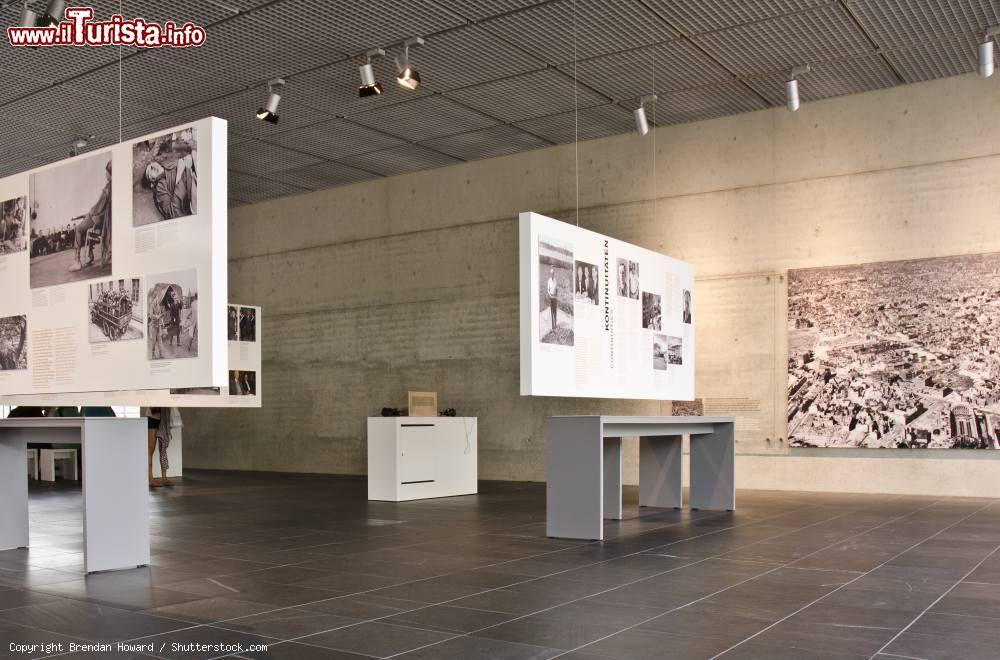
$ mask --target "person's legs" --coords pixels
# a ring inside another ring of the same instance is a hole
[[[169,446],[169,442],[163,438],[159,438],[159,458],[161,473],[160,485],[167,486],[173,485],[167,476],[169,464],[167,450]]]
[[[555,330],[557,326],[557,303],[555,298],[550,300],[550,306],[551,328],[553,330]]]
[[[73,231],[74,243],[74,259],[73,264],[69,267],[70,272],[78,271],[93,261],[92,250],[86,264],[81,263],[80,253],[80,249],[86,245],[86,239],[87,233],[95,224],[94,218],[89,217],[77,224]]]
[[[152,428],[148,428],[148,482],[150,487],[158,486],[153,477],[152,464],[153,466],[153,455],[157,445],[156,429]]]

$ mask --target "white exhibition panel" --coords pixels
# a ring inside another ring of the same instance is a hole
[[[22,235],[0,250],[0,395],[154,389],[227,384],[228,353],[226,349],[227,245],[227,130],[225,120],[208,118],[0,179],[0,201],[18,204],[14,233]],[[21,322],[26,323],[23,344],[17,340]],[[74,272],[74,258],[82,260],[84,268]]]
[[[379,501],[402,501],[473,494],[478,491],[477,418],[449,417],[369,417],[367,425],[368,465],[368,499]]]
[[[525,212],[519,218],[520,261],[521,395],[670,400],[693,400],[694,392],[693,270],[690,264],[535,213]]]
[[[28,486],[26,468],[26,443],[81,444],[82,461],[83,529],[85,569],[87,573],[148,565],[150,560],[149,502],[147,476],[147,427],[144,419],[106,418],[46,418],[42,419],[0,419],[0,504],[0,550],[29,546]]]

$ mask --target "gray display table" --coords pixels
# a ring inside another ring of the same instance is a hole
[[[735,510],[735,446],[733,417],[661,417],[571,416],[548,418],[546,431],[547,447],[547,515],[546,532],[549,537],[600,540],[604,538],[603,519],[622,519],[621,443],[623,437],[640,436],[640,506],[674,508],[682,507],[682,436],[690,435],[690,504],[693,509]]]
[[[147,422],[145,418],[56,418],[0,419],[0,550],[28,547],[29,540],[28,485],[26,465],[27,442],[82,445],[83,530],[85,569],[87,573],[148,565],[150,560],[149,498],[147,475]]]

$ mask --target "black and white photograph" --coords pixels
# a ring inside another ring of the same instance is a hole
[[[256,372],[252,371],[247,371],[229,370],[229,394],[232,396],[256,396]]]
[[[194,358],[198,356],[198,301],[197,270],[193,269],[147,277],[147,323],[148,329],[147,358],[151,360]]]
[[[229,305],[227,312],[227,333],[228,341],[239,341],[239,308],[235,306]]]
[[[112,272],[112,165],[110,151],[70,161],[54,167],[33,173],[29,177],[29,192],[30,288],[37,288],[93,279],[110,277]]]
[[[668,367],[667,350],[668,347],[667,336],[659,334],[653,334],[653,369],[659,371],[666,371]]]
[[[239,314],[239,340],[242,342],[256,342],[257,333],[256,332],[256,309],[251,307],[241,307]]]
[[[196,166],[197,158],[197,137],[195,128],[189,127],[179,131],[140,141],[133,146],[132,178],[133,182],[133,226],[139,227],[163,221],[193,216],[197,214],[198,175]]]
[[[628,273],[629,267],[629,261],[625,259],[619,258],[617,260],[617,278],[616,282],[617,288],[617,295],[620,297],[629,297]]]
[[[539,268],[539,288],[540,310],[539,318],[540,338],[541,343],[568,346],[574,346],[574,259],[572,247],[559,241],[539,236],[538,250]]]
[[[0,256],[21,252],[27,249],[26,227],[27,223],[27,200],[25,196],[0,202]]]
[[[575,300],[580,303],[595,305],[599,305],[599,283],[598,268],[596,265],[576,260],[574,270],[574,284]]]
[[[644,291],[642,294],[642,328],[649,329],[658,331],[662,329],[661,295],[650,293]]]
[[[221,388],[217,387],[190,387],[188,388],[174,388],[169,390],[171,395],[202,395],[217,396],[221,395]]]
[[[1000,311],[1000,253],[994,253],[788,271],[788,410],[790,446],[802,447],[1000,449],[1000,355],[997,345]]]
[[[683,309],[682,314],[682,320],[684,324],[692,324],[692,296],[690,290],[684,289],[682,292]]]
[[[27,369],[28,350],[27,345],[27,320],[25,315],[0,318],[0,371],[11,371]]]
[[[683,355],[682,338],[667,336],[667,357],[669,365],[683,365]]]
[[[88,288],[88,334],[90,343],[100,343],[143,339],[145,335],[142,308],[142,287],[140,278],[132,278],[92,283]]]
[[[639,262],[630,261],[628,265],[628,297],[635,300],[639,300],[640,298]]]

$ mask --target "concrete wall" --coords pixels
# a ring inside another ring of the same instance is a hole
[[[627,135],[579,144],[579,225],[692,262],[696,273],[697,391],[712,410],[738,414],[741,487],[1000,495],[1000,456],[961,452],[914,457],[886,456],[886,452],[790,452],[785,445],[785,274],[793,268],[1000,250],[1000,96],[997,80],[964,76],[805,105],[793,115],[782,108],[657,130],[645,138]],[[544,480],[544,416],[593,412],[624,414],[666,413],[668,403],[519,397],[517,214],[525,209],[576,221],[576,152],[569,145],[435,170],[237,208],[230,215],[230,298],[265,306],[265,406],[259,411],[193,412],[187,417],[185,460],[192,467],[343,473],[365,472],[365,417],[388,405],[404,405],[407,389],[440,391],[440,404],[480,418],[480,477],[490,479]],[[627,455],[626,478],[636,481],[634,446]]]

